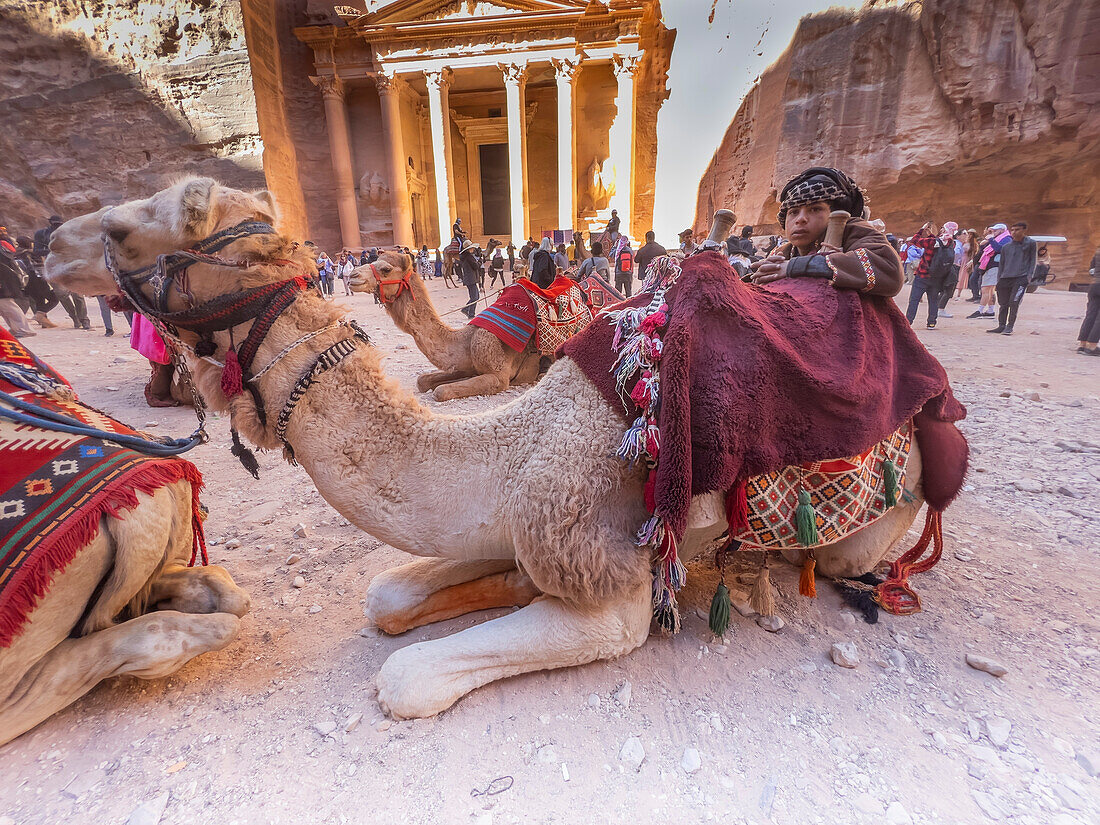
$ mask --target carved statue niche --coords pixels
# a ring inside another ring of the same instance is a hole
[[[606,208],[615,191],[612,168],[610,158],[601,163],[599,157],[594,157],[586,169],[584,199],[581,209],[592,210],[598,210]]]
[[[390,192],[384,177],[376,171],[367,170],[360,179],[358,185],[358,200],[361,231],[367,233],[380,230],[389,223],[391,218],[390,209]]]

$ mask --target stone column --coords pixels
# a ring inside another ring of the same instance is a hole
[[[379,73],[374,78],[380,97],[383,133],[388,159],[392,225],[395,244],[412,248],[415,244],[413,234],[411,201],[409,196],[405,154],[402,136],[400,104],[400,81],[396,76]]]
[[[564,230],[573,228],[576,217],[575,128],[575,101],[574,88],[578,64],[576,60],[561,59],[552,61],[555,70],[557,89],[557,152],[558,174],[558,228]]]
[[[361,248],[361,242],[349,131],[345,102],[345,87],[339,76],[314,76],[309,79],[321,90],[323,96],[335,183],[335,196],[340,225],[342,246],[351,249]]]
[[[438,70],[424,70],[428,94],[430,125],[434,165],[440,249],[449,242],[456,209],[454,194],[449,115],[449,86],[453,76],[449,68]]]
[[[620,232],[630,235],[633,222],[633,188],[634,126],[635,107],[634,102],[634,74],[640,58],[635,55],[614,55],[613,67],[617,82],[616,108],[617,114],[609,135],[610,154],[615,172],[615,194],[611,199],[611,207],[617,209],[621,222]]]
[[[519,246],[528,238],[527,192],[526,126],[525,107],[525,89],[527,70],[526,65],[500,64],[506,88],[508,141],[510,209],[511,213],[510,232],[512,242]]]

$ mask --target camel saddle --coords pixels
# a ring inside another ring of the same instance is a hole
[[[526,278],[521,278],[503,290],[495,303],[469,322],[492,333],[506,345],[516,351],[522,351],[534,335],[535,347],[542,355],[551,355],[567,340],[586,327],[594,316],[580,285],[563,275],[557,279],[545,290]]]

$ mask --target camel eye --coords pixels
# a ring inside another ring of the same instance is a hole
[[[123,243],[128,235],[129,234],[129,230],[119,227],[108,229],[107,233],[110,238],[117,243]]]

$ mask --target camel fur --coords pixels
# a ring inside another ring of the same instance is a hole
[[[395,633],[425,622],[512,602],[526,605],[514,612],[442,638],[411,644],[391,654],[377,675],[378,703],[394,718],[425,717],[444,711],[469,691],[500,678],[625,655],[646,641],[651,627],[651,557],[632,540],[644,517],[641,467],[632,469],[613,455],[623,432],[619,416],[570,359],[560,359],[534,388],[501,407],[470,416],[435,415],[384,374],[379,352],[364,344],[319,379],[297,404],[286,434],[296,458],[328,502],[350,522],[395,547],[425,558],[375,576],[366,593],[365,613],[379,627]],[[117,242],[121,267],[132,270],[255,214],[263,206],[208,179],[192,179],[144,200],[116,207],[102,216],[103,231]],[[202,394],[215,408],[229,408],[234,425],[257,446],[276,447],[272,424],[296,383],[323,350],[348,334],[336,328],[297,346],[257,381],[269,424],[260,424],[252,395],[243,392],[227,402],[218,388],[220,368],[204,361],[195,364]],[[295,254],[280,236],[252,236],[233,245],[224,255],[258,261],[246,270],[194,264],[187,275],[197,303],[261,282],[289,277],[294,268],[265,262]],[[868,571],[908,529],[920,505],[919,472],[910,472],[906,482],[914,500],[832,548],[819,551],[818,571],[825,575]],[[339,319],[340,310],[317,295],[303,294],[274,324],[255,361],[262,368],[290,343]],[[717,493],[695,499],[680,552],[685,562],[712,548],[727,526],[721,495]],[[103,255],[100,243],[89,243],[85,251],[66,250],[91,266]],[[394,271],[408,268],[399,255],[383,255]],[[227,332],[215,335],[221,353],[230,341]],[[242,341],[247,324],[233,331]]]
[[[520,352],[515,351],[487,330],[469,324],[456,329],[444,323],[435,308],[427,289],[408,256],[387,252],[371,265],[354,269],[350,283],[354,292],[370,292],[379,289],[384,308],[398,328],[412,336],[418,348],[438,370],[420,375],[417,380],[418,391],[432,391],[436,400],[443,401],[472,396],[498,394],[514,384],[531,383],[538,379],[539,356],[531,342]],[[397,284],[382,285],[380,281],[404,279],[408,287]]]

